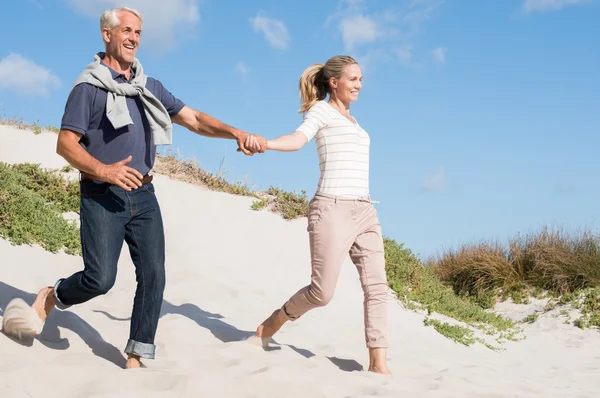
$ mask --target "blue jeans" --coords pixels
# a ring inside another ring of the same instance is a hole
[[[55,286],[56,307],[65,309],[72,305],[83,303],[100,295],[106,294],[114,285],[117,273],[117,265],[124,239],[127,243],[135,268],[137,284],[130,325],[130,335],[124,352],[136,355],[153,360],[155,353],[154,341],[161,309],[165,284],[165,248],[163,224],[160,208],[154,192],[154,186],[150,183],[132,191],[126,191],[115,185],[84,179],[80,184],[81,196],[80,200],[81,240],[84,269],[64,279],[60,279]]]

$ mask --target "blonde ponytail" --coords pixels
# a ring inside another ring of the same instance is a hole
[[[301,102],[301,106],[299,112],[307,112],[317,101],[325,99],[327,92],[326,83],[323,77],[323,72],[324,64],[313,64],[306,69],[301,75],[298,88]]]
[[[329,81],[332,77],[339,79],[344,71],[346,65],[357,64],[354,59],[348,56],[334,56],[324,64],[317,63],[310,66],[303,72],[300,78],[298,86],[301,103],[299,111],[301,113],[308,111],[315,103],[326,98],[327,94],[331,92]]]

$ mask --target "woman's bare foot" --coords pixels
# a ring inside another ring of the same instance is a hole
[[[369,348],[369,357],[370,361],[368,371],[381,374],[385,374],[392,375],[387,366],[386,352],[386,348]]]
[[[270,317],[263,322],[257,329],[256,335],[262,339],[263,345],[268,344],[269,340],[283,325],[288,319],[280,308],[272,313]]]
[[[125,368],[128,369],[133,369],[140,368],[142,364],[139,356],[128,354],[128,357]]]
[[[54,291],[53,287],[45,287],[40,290],[37,295],[36,299],[32,305],[32,309],[34,309],[39,316],[42,321],[44,322],[54,307],[55,306]]]

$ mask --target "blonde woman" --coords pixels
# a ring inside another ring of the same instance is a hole
[[[350,103],[357,101],[362,84],[362,74],[357,62],[349,56],[334,56],[324,64],[314,64],[304,71],[299,82],[299,90],[302,103],[300,111],[304,113],[303,121],[295,132],[267,141],[267,149],[279,151],[297,151],[314,138],[320,162],[320,178],[316,192],[309,205],[308,226],[311,253],[312,273],[311,283],[301,289],[295,294],[258,327],[256,334],[266,342],[288,321],[295,321],[309,310],[327,305],[333,296],[342,263],[348,254],[357,268],[364,293],[364,316],[366,345],[369,351],[369,371],[388,374],[386,351],[388,345],[387,336],[387,282],[385,270],[383,239],[379,220],[369,195],[369,151],[370,139],[367,133],[350,114]],[[250,136],[246,141],[246,148],[262,152],[256,138]]]

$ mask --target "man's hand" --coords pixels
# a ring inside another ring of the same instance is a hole
[[[236,135],[236,139],[238,146],[237,152],[242,152],[246,155],[252,156],[253,155],[253,151],[251,151],[247,148],[246,144],[247,140],[251,135],[249,133],[241,132]]]
[[[136,170],[126,165],[132,160],[131,154],[129,157],[123,160],[103,167],[100,172],[99,179],[106,182],[117,185],[127,191],[141,187],[143,176]]]
[[[245,150],[250,152],[250,156],[255,153],[264,153],[267,149],[267,140],[261,136],[248,134],[244,142],[243,141],[243,146]],[[239,152],[242,149],[238,149]]]

